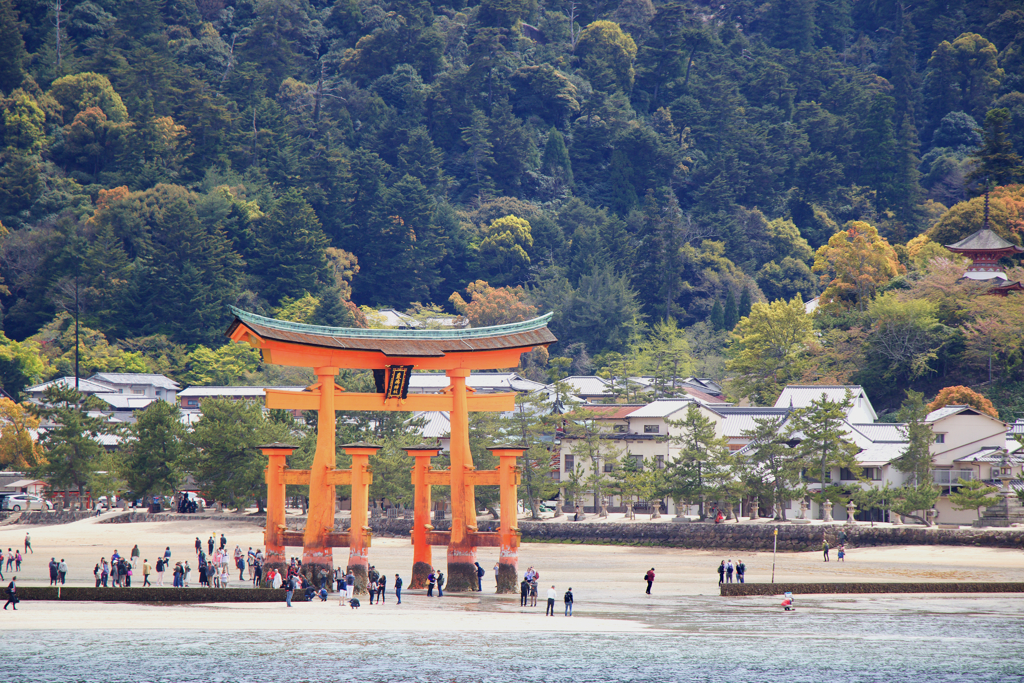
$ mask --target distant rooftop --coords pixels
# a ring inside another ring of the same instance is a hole
[[[163,375],[159,374],[129,373],[96,373],[89,379],[99,380],[116,386],[135,385],[146,384],[161,388],[175,390],[180,388],[179,384]]]

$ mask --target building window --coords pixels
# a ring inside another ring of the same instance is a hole
[[[655,434],[659,433],[659,425],[644,425],[644,434]]]
[[[564,471],[569,472],[573,471],[575,467],[574,455],[564,455]]]
[[[616,424],[618,425],[613,425],[613,432],[616,433],[625,433],[627,428],[626,425]]]
[[[615,466],[611,463],[605,463],[604,466],[604,471],[605,473],[609,473],[613,471],[614,467]]]
[[[631,456],[634,462],[635,468],[638,471],[642,471],[644,466],[644,456]]]
[[[133,388],[131,391],[133,395],[144,395],[145,391],[142,389],[137,389]]]
[[[198,407],[198,400],[196,399],[188,399],[186,403],[188,407]]]
[[[935,443],[940,444],[944,444],[945,442],[945,434],[936,434],[935,437]]]
[[[665,466],[664,457],[663,455],[660,455],[656,456],[656,465],[657,469],[664,469]]]
[[[882,478],[882,469],[879,467],[869,467],[863,469],[865,477],[873,481],[880,481]]]
[[[840,480],[843,481],[856,480],[857,478],[850,469],[846,468],[841,468],[840,473]]]

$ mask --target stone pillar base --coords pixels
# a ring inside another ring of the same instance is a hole
[[[359,565],[349,566],[355,578],[353,595],[361,597],[368,595],[367,584],[368,586],[368,566],[359,564]]]
[[[517,563],[504,563],[499,563],[496,594],[518,594],[520,590]]]
[[[444,590],[452,592],[471,592],[477,590],[478,582],[478,578],[476,572],[476,566],[471,562],[455,562],[449,561]]]
[[[428,586],[427,578],[431,570],[431,564],[424,562],[415,562],[412,569],[412,576],[408,588],[415,589],[422,589]]]
[[[333,565],[320,563],[312,564],[306,564],[304,561],[301,573],[305,582],[308,581],[310,585],[319,590],[320,586],[320,571],[324,569],[327,573],[329,585],[333,580]]]

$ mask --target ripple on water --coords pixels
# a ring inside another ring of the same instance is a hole
[[[721,619],[703,618],[699,628],[624,634],[551,633],[517,634],[483,632],[462,634],[413,632],[373,633],[286,631],[278,633],[194,630],[7,632],[0,661],[0,681],[90,683],[228,683],[280,681],[290,683],[342,681],[432,683],[565,683],[697,681],[704,683],[822,683],[853,682],[1004,683],[1024,680],[1024,666],[1020,659],[1021,620],[1007,617],[904,613],[850,613],[782,615],[776,611]]]

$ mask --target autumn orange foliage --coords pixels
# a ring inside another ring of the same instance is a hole
[[[998,412],[990,400],[966,386],[957,385],[944,388],[928,406],[930,412],[949,405],[965,405],[970,406],[994,418],[999,419]]]

